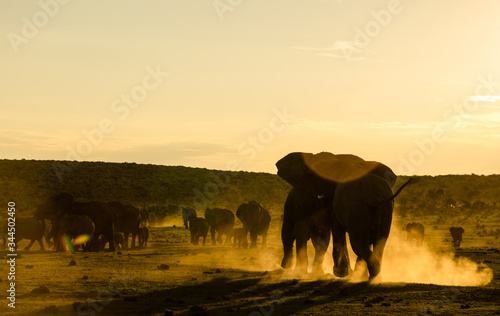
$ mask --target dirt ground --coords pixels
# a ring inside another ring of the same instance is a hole
[[[500,241],[492,237],[480,237],[464,234],[463,247],[456,250],[451,247],[448,226],[426,224],[425,246],[419,247],[406,244],[395,224],[390,238],[395,242],[386,249],[381,284],[356,283],[332,276],[332,264],[330,256],[325,257],[325,276],[297,276],[291,271],[283,271],[279,266],[282,254],[278,225],[274,225],[269,233],[267,249],[242,249],[221,245],[213,246],[209,235],[206,246],[192,246],[189,242],[189,232],[178,225],[152,228],[148,247],[114,252],[64,254],[51,251],[40,251],[36,243],[30,252],[22,250],[28,241],[21,241],[16,262],[16,310],[6,306],[9,302],[5,296],[0,305],[0,315],[263,315],[385,315],[389,314],[408,315],[500,315]],[[2,251],[0,269],[1,288],[4,295],[9,287],[6,251]],[[308,250],[311,258],[313,254],[311,245]],[[72,259],[76,265],[69,265]]]

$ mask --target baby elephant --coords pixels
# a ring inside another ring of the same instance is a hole
[[[116,246],[118,250],[123,249],[124,242],[124,238],[122,234],[120,233],[114,233],[114,240],[115,248]],[[99,244],[100,250],[104,250],[105,246],[109,241],[107,237],[105,235],[101,235],[100,239],[99,240]]]
[[[229,240],[231,240],[231,238],[234,238],[233,245],[233,247],[236,247],[237,242],[238,244],[238,248],[241,248],[242,242],[242,241],[246,239],[246,237],[244,233],[244,229],[240,227],[241,228],[237,228],[233,229],[233,230],[229,237]]]
[[[92,237],[94,233],[95,227],[94,222],[90,218],[86,216],[74,215],[66,215],[60,220],[59,225],[59,232],[58,237],[56,243],[56,251],[60,251],[61,243],[63,236],[66,242],[65,246],[72,252],[79,248],[79,245],[85,243],[85,245],[83,248],[84,251],[89,251]],[[83,238],[79,241],[78,238]]]
[[[138,235],[139,247],[147,247],[147,243],[149,238],[149,228],[147,227],[140,227],[138,231]]]
[[[203,243],[201,244],[205,245],[206,237],[208,232],[209,226],[208,221],[204,218],[191,216],[189,223],[190,222],[189,227],[191,235],[191,243],[194,245],[198,245],[199,239],[201,237],[203,237]]]

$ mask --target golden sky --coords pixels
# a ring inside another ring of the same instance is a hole
[[[1,158],[75,160],[148,163],[276,173],[275,162],[291,151],[350,153],[386,163],[398,174],[500,174],[500,46],[498,42],[500,2],[486,0],[479,2],[456,0],[430,1],[255,0],[155,1],[41,0],[41,1],[0,1],[0,28],[5,36],[0,45],[0,146]]]

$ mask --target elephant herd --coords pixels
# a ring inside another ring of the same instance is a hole
[[[425,229],[422,223],[413,222],[412,223],[408,223],[405,229],[407,233],[407,240],[411,243],[415,242],[415,246],[420,246],[424,239],[424,235]],[[462,236],[465,230],[461,227],[451,227],[449,230],[452,237],[453,247],[459,247],[462,240]]]
[[[22,239],[31,239],[30,244],[24,249],[28,250],[36,240],[40,243],[40,250],[44,250],[43,239],[46,228],[46,219],[51,222],[51,230],[45,238],[48,245],[54,245],[55,250],[60,250],[64,247],[68,251],[75,252],[82,244],[84,251],[98,251],[104,249],[107,243],[109,251],[115,251],[117,243],[124,249],[128,249],[128,236],[132,235],[131,247],[135,247],[135,241],[138,237],[138,246],[146,246],[149,235],[149,228],[144,225],[147,221],[147,215],[131,205],[125,205],[119,202],[83,202],[75,201],[72,195],[63,193],[50,197],[37,208],[33,217],[17,217],[16,222],[16,243]]]
[[[271,218],[268,210],[259,203],[255,201],[250,201],[239,206],[236,212],[236,216],[244,226],[238,228],[234,228],[235,220],[235,214],[230,210],[218,208],[206,208],[204,217],[197,217],[196,211],[191,208],[183,208],[182,213],[186,229],[190,229],[191,237],[191,244],[198,245],[200,238],[203,238],[202,244],[205,245],[206,238],[209,230],[211,237],[211,241],[213,245],[220,244],[228,245],[233,239],[233,247],[237,246],[245,248],[248,247],[247,235],[250,234],[250,248],[257,248],[257,236],[261,234],[263,248],[266,244],[266,240]],[[225,234],[225,240],[222,239]],[[217,238],[215,237],[217,232]]]

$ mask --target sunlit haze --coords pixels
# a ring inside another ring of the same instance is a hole
[[[0,24],[4,39],[0,43],[0,90],[2,97],[0,112],[0,158],[130,162],[201,167],[214,169],[276,172],[275,162],[292,151],[351,153],[367,159],[384,162],[398,174],[498,174],[500,147],[500,47],[498,43],[500,2],[485,0],[479,5],[471,1],[368,1],[317,0],[241,1],[41,1],[1,1],[0,6]]]

